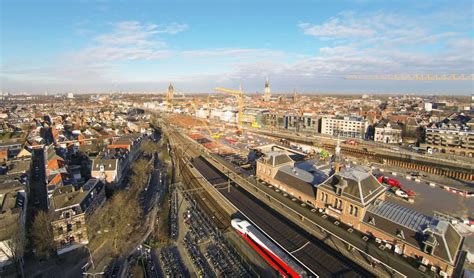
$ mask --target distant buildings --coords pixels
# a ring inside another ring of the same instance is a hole
[[[268,78],[265,83],[264,95],[263,96],[262,100],[265,102],[269,102],[271,99],[270,82],[269,84]]]

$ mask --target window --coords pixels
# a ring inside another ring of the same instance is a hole
[[[80,229],[82,225],[81,221],[77,221],[76,223],[76,227],[79,229]]]
[[[399,229],[398,229],[396,234],[398,238],[399,237],[403,239],[405,239],[404,233],[403,230]]]
[[[72,230],[72,224],[67,224],[67,232],[73,231]]]
[[[375,226],[375,219],[372,217],[369,218],[369,223]]]
[[[354,207],[354,216],[356,216],[357,218],[358,214],[358,207]]]
[[[352,216],[353,212],[353,205],[350,205],[349,210],[349,212]]]

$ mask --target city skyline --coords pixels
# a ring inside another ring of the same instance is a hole
[[[269,78],[274,92],[329,93],[387,93],[472,94],[473,81],[407,81],[345,80],[346,76],[356,74],[410,74],[423,73],[446,74],[470,74],[474,73],[472,19],[472,3],[466,1],[453,5],[448,1],[383,3],[376,1],[343,1],[333,4],[316,1],[300,1],[294,4],[277,1],[219,3],[210,1],[200,5],[189,0],[176,3],[143,1],[138,3],[101,1],[64,3],[56,1],[41,3],[26,1],[3,1],[2,6],[2,46],[0,79],[2,91],[14,93],[67,92],[81,93],[115,91],[164,91],[171,81],[180,92],[209,92],[216,86],[238,87],[241,83],[247,93],[262,92],[265,79]]]

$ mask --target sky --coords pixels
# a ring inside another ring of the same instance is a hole
[[[474,94],[473,81],[405,81],[349,80],[344,77],[352,75],[391,74],[474,74],[474,26],[472,1],[385,1],[379,0],[329,1],[281,1],[213,0],[139,1],[46,0],[40,1],[0,0],[0,73],[1,91],[13,93],[66,93],[87,93],[129,91],[162,92],[172,82],[176,91],[186,93],[198,92],[207,93],[217,86],[237,88],[241,83],[245,92],[263,92],[265,80],[269,79],[273,92],[334,93]]]

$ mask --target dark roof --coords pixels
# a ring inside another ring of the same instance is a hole
[[[401,240],[421,250],[424,250],[424,242],[429,241],[437,243],[434,249],[433,255],[454,265],[458,251],[461,250],[462,241],[462,237],[449,222],[440,219],[427,216],[421,213],[397,204],[386,201],[377,200],[367,208],[363,221],[364,222],[390,235],[397,237]]]
[[[98,179],[97,179],[91,178],[93,179],[90,179],[83,185],[82,190],[86,192],[87,192],[80,204],[82,211],[87,212],[96,198],[99,198],[99,195],[104,188],[104,183]]]
[[[368,205],[386,190],[386,188],[378,182],[376,178],[368,171],[364,169],[354,168],[344,168],[338,173],[334,174],[323,183],[320,187],[331,191],[336,192],[336,186],[343,180],[347,183],[342,192],[342,196],[347,198],[364,206]]]
[[[283,171],[279,170],[275,176],[275,179],[285,184],[290,187],[295,189],[313,198],[316,198],[315,186],[311,184],[306,182],[291,174],[289,174]]]
[[[381,120],[376,126],[376,128],[386,128],[389,123],[391,127],[393,129],[402,129],[402,125],[396,122],[385,120]]]
[[[274,166],[274,167],[277,166],[288,163],[292,163],[292,165],[294,161],[285,153],[276,151],[271,151],[273,152],[268,152],[262,159],[262,161],[266,164],[268,164]]]

